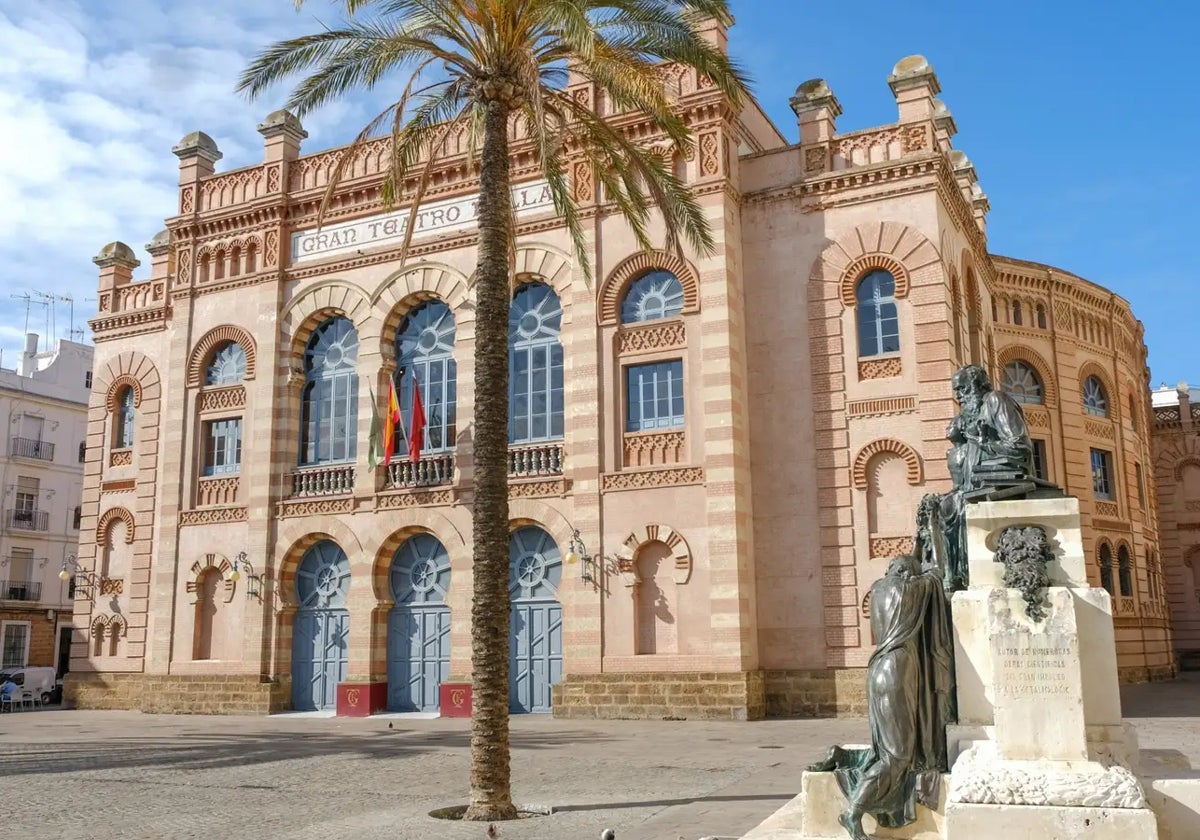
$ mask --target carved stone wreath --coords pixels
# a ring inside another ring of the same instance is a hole
[[[1050,584],[1047,567],[1054,559],[1049,538],[1044,529],[1038,526],[1009,526],[1001,532],[993,560],[1004,565],[1004,582],[1007,587],[1020,590],[1026,605],[1026,613],[1032,620],[1039,621],[1045,617],[1044,591]]]

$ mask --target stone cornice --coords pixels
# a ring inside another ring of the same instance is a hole
[[[139,334],[163,330],[170,315],[170,306],[161,306],[152,308],[119,313],[114,315],[92,319],[88,322],[94,334],[94,341],[99,342],[117,339]]]

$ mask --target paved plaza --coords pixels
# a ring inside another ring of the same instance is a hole
[[[432,820],[428,811],[466,801],[469,754],[468,721],[398,717],[348,719],[278,716],[268,718],[157,716],[135,713],[50,710],[0,715],[0,814],[8,831],[23,838],[255,838],[269,840],[342,837],[405,840],[485,838],[486,825]],[[828,744],[866,738],[865,720],[775,720],[751,723],[676,721],[561,722],[542,715],[513,717],[514,796],[521,804],[554,806],[554,815],[498,825],[500,840],[594,840],[609,826],[620,840],[691,840],[738,837],[795,795],[803,766],[819,757]],[[1173,683],[1126,687],[1125,714],[1138,725],[1142,749],[1179,751],[1200,767],[1200,673]]]

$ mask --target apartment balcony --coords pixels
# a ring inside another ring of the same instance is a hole
[[[431,453],[415,463],[406,459],[392,462],[385,468],[384,489],[391,490],[417,488],[451,484],[454,478],[454,452]]]
[[[30,510],[19,510],[9,509],[5,513],[4,521],[7,528],[14,530],[35,531],[49,531],[49,515],[48,511]]]
[[[509,458],[508,473],[510,478],[527,478],[557,476],[563,473],[564,449],[561,440],[542,444],[509,446]]]
[[[24,602],[39,602],[41,595],[41,581],[0,581],[0,600]]]
[[[290,474],[291,487],[289,498],[308,498],[324,496],[349,494],[353,491],[355,466],[353,463],[321,466],[301,467]]]
[[[11,441],[9,456],[34,460],[53,461],[54,457],[54,444],[44,441],[18,437],[14,437]]]

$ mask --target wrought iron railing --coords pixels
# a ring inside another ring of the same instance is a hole
[[[408,460],[394,461],[385,468],[385,490],[441,485],[452,483],[454,476],[454,453],[447,452],[425,455],[417,463]]]
[[[31,602],[36,602],[40,600],[41,590],[41,583],[37,581],[0,581],[0,599],[12,601]]]
[[[561,442],[521,446],[510,446],[508,472],[510,477],[516,478],[559,475],[563,472],[564,448]]]
[[[17,530],[46,531],[49,527],[49,515],[47,511],[19,509],[8,509],[5,515],[5,522],[7,527]]]
[[[54,444],[46,441],[15,437],[11,440],[10,451],[10,456],[15,457],[53,461],[54,457]]]
[[[337,464],[339,465],[304,467],[291,472],[291,497],[307,497],[346,494],[353,491],[355,464]]]

